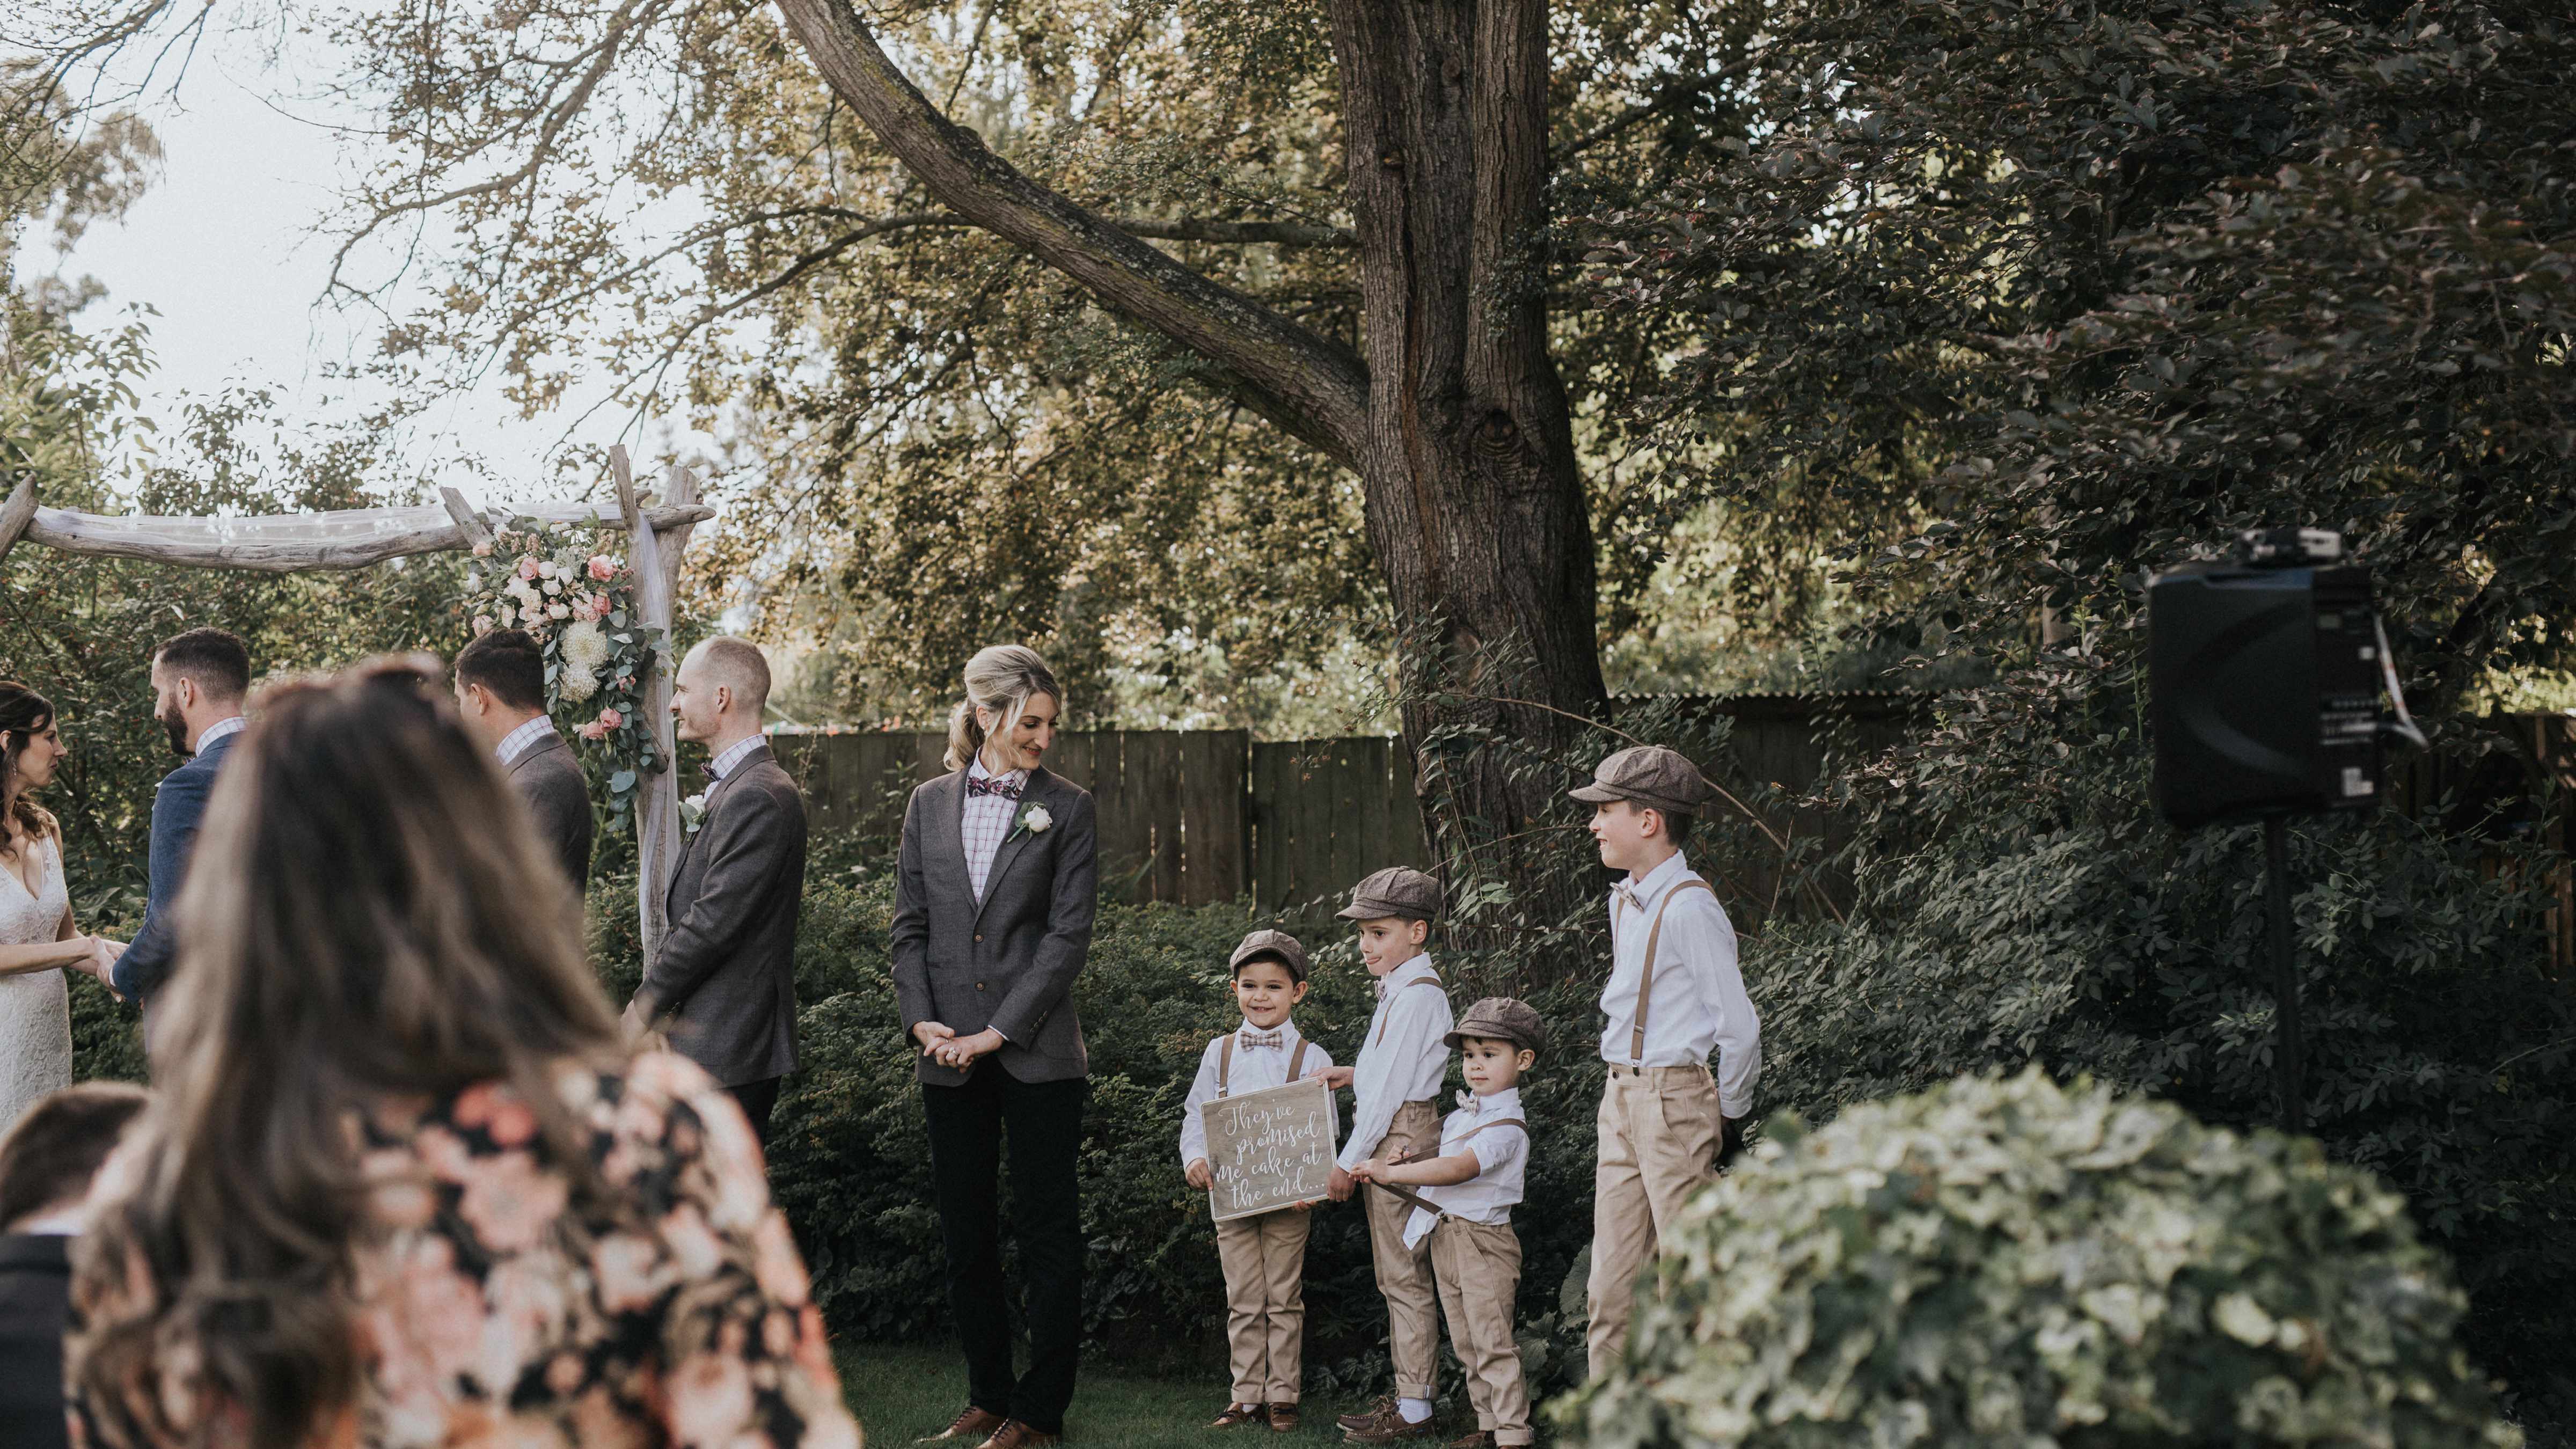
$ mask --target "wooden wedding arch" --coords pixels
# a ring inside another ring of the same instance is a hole
[[[32,477],[23,477],[0,507],[0,562],[20,540],[69,554],[139,560],[190,567],[285,572],[356,569],[400,557],[470,550],[513,518],[620,528],[628,531],[642,623],[662,630],[666,645],[673,625],[672,585],[693,527],[715,516],[701,501],[695,474],[675,466],[659,503],[646,507],[634,484],[629,456],[622,443],[609,451],[617,505],[556,501],[477,510],[454,488],[441,487],[442,504],[287,515],[175,519],[102,515],[39,506]],[[671,670],[659,656],[644,681],[642,696],[663,768],[645,779],[636,798],[639,870],[638,917],[645,961],[653,959],[667,926],[665,904],[680,837],[678,789],[669,705]]]

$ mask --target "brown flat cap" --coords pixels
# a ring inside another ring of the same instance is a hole
[[[1517,999],[1506,997],[1487,997],[1472,1004],[1444,1039],[1446,1045],[1455,1050],[1469,1037],[1505,1041],[1532,1051],[1544,1050],[1546,1031],[1543,1019],[1535,1009]]]
[[[1391,867],[1371,874],[1354,888],[1350,904],[1336,914],[1342,919],[1363,920],[1393,917],[1433,921],[1439,918],[1444,891],[1434,877],[1408,867]]]
[[[1605,758],[1596,769],[1594,783],[1568,791],[1574,799],[1596,804],[1624,799],[1667,812],[1697,815],[1713,797],[1709,786],[1689,760],[1679,752],[1664,746],[1648,745],[1622,749]]]
[[[1309,964],[1307,952],[1300,942],[1289,934],[1273,929],[1258,929],[1247,934],[1233,951],[1229,960],[1229,972],[1234,971],[1255,957],[1275,957],[1288,968],[1293,980],[1302,982],[1307,979]]]

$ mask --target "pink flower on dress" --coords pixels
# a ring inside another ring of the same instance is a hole
[[[716,1351],[692,1353],[675,1366],[666,1384],[671,1441],[684,1445],[734,1445],[754,1426],[752,1385],[748,1367],[737,1353],[725,1352],[720,1344]]]
[[[568,1200],[568,1185],[560,1175],[542,1170],[529,1152],[517,1150],[475,1159],[467,1169],[457,1211],[485,1247],[497,1253],[520,1252],[535,1246],[563,1213]]]
[[[592,1274],[601,1308],[613,1313],[638,1312],[648,1308],[678,1280],[675,1269],[665,1258],[659,1245],[639,1234],[619,1231],[600,1238],[590,1251]]]
[[[604,582],[612,578],[616,567],[616,562],[607,555],[593,555],[588,561],[587,570],[593,580]]]
[[[763,1292],[775,1301],[788,1308],[799,1307],[806,1303],[810,1290],[809,1275],[796,1249],[791,1231],[783,1214],[774,1210],[766,1214],[753,1236],[755,1278]]]
[[[452,1119],[458,1126],[468,1128],[483,1127],[496,1145],[504,1148],[518,1146],[535,1138],[538,1125],[534,1111],[504,1083],[484,1082],[468,1088],[457,1097],[452,1112]]]

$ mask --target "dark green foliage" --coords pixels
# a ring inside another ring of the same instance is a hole
[[[2465,1305],[2438,1256],[2417,1240],[2400,1198],[2301,1139],[2211,1131],[2171,1106],[2084,1085],[2067,1094],[2036,1070],[2011,1079],[1966,1077],[1919,1096],[1860,1105],[1812,1135],[1791,1123],[1741,1172],[1696,1201],[1670,1236],[1626,1362],[1560,1411],[1596,1449],[1715,1444],[1770,1449],[1859,1444],[1938,1446],[2045,1444],[2074,1449],[2297,1445],[2519,1446],[2453,1336]]]

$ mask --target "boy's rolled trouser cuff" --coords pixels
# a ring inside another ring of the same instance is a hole
[[[1403,1245],[1404,1227],[1414,1208],[1387,1193],[1371,1191],[1363,1198],[1376,1283],[1388,1306],[1391,1357],[1398,1397],[1436,1399],[1438,1332],[1438,1295],[1431,1269],[1427,1243],[1410,1250]],[[1408,1150],[1437,1150],[1440,1120],[1431,1101],[1406,1102],[1399,1109],[1373,1160],[1387,1161]]]

